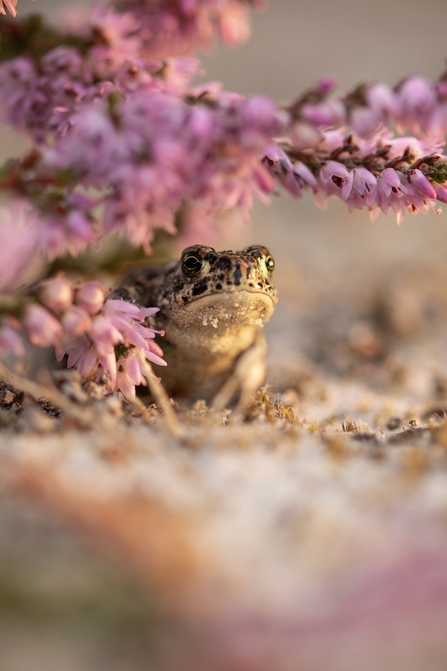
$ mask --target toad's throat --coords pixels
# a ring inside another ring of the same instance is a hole
[[[180,319],[183,324],[198,325],[202,327],[212,327],[216,334],[225,332],[236,325],[242,327],[260,327],[269,320],[273,313],[276,303],[276,292],[272,295],[259,291],[240,289],[242,290],[222,291],[195,298],[189,303],[182,305]]]

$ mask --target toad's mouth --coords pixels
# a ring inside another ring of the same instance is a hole
[[[197,314],[200,318],[216,318],[223,321],[240,322],[259,320],[265,322],[272,316],[277,300],[276,290],[272,295],[260,290],[243,288],[243,289],[224,290],[202,296],[194,297],[183,306],[185,312]]]
[[[277,302],[277,292],[275,291],[269,293],[260,289],[234,288],[232,289],[224,289],[203,295],[195,296],[184,303],[185,308],[188,308],[191,304],[199,302],[203,304],[213,304],[218,303],[222,300],[237,303],[239,299],[245,303],[256,300],[254,297],[268,300],[275,306]]]

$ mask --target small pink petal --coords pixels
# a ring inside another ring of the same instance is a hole
[[[148,316],[152,316],[155,314],[159,311],[159,308],[154,307],[156,308],[141,308],[139,312],[139,316],[143,318],[150,317]]]
[[[139,385],[141,381],[141,373],[140,369],[138,356],[131,352],[131,353],[124,358],[119,359],[119,364],[123,367],[130,379],[134,385]]]
[[[297,161],[293,166],[294,173],[302,177],[306,183],[308,183],[312,188],[317,188],[318,184],[317,179],[308,167],[304,163]]]
[[[85,310],[79,306],[73,305],[61,316],[61,321],[64,328],[70,335],[80,335],[86,332],[92,325],[91,318]]]
[[[136,393],[135,386],[125,371],[118,371],[116,378],[116,388],[121,391],[125,398],[131,402],[135,401]]]
[[[347,180],[343,184],[341,192],[343,200],[347,200],[351,194],[353,186],[354,172],[353,170],[349,172]]]
[[[325,163],[323,167],[323,171],[329,176],[335,176],[339,177],[343,179],[347,179],[349,177],[349,173],[346,167],[342,164],[336,161],[330,160]]]
[[[375,176],[368,170],[362,166],[360,166],[355,169],[356,170],[356,174],[360,177],[368,184],[372,185],[376,185],[377,184],[377,180]]]
[[[432,185],[426,176],[418,169],[413,169],[415,170],[411,170],[409,179],[414,186],[426,196],[432,199],[436,199],[436,192]]]
[[[163,360],[163,359],[152,352],[147,350],[144,350],[144,355],[145,353],[146,358],[155,363],[162,366],[166,366],[167,362]]]
[[[117,370],[117,365],[115,353],[113,349],[110,349],[106,354],[102,356],[101,361],[101,365],[105,373],[109,375],[111,383],[112,389],[116,388]]]
[[[401,183],[399,177],[395,170],[391,168],[387,168],[379,175],[382,179],[396,189],[400,189]]]
[[[134,304],[129,302],[122,299],[107,299],[104,305],[104,312],[109,313],[114,312],[131,314],[133,315],[138,313],[141,308]]]
[[[93,281],[92,282],[88,282],[75,290],[75,303],[84,308],[89,314],[94,315],[98,313],[104,303],[104,292],[99,282]]]
[[[80,375],[86,375],[92,372],[96,367],[98,363],[98,355],[94,347],[92,346],[80,357],[77,367]]]

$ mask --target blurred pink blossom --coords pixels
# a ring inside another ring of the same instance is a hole
[[[0,325],[0,354],[1,356],[12,354],[18,357],[23,357],[25,354],[24,346],[21,338],[17,331],[6,324]]]
[[[75,303],[86,305],[86,298],[90,299],[91,313],[94,315],[90,323],[80,321],[86,328],[80,336],[75,338],[68,336],[60,340],[57,349],[57,356],[60,361],[64,354],[68,355],[67,367],[76,366],[81,375],[95,374],[97,379],[104,378],[111,391],[120,389],[128,400],[132,400],[135,396],[135,385],[144,384],[144,368],[141,362],[141,355],[157,365],[167,365],[162,358],[162,350],[154,341],[155,336],[163,333],[145,325],[144,320],[157,312],[159,308],[140,308],[133,304],[120,300],[102,300],[101,310],[97,311],[97,302],[100,297],[100,286],[91,282],[78,289],[75,294]],[[116,349],[118,344],[122,350],[118,353]],[[74,305],[71,310],[78,306]]]
[[[10,292],[14,290],[29,277],[30,266],[35,254],[39,231],[34,224],[35,220],[31,214],[29,205],[18,200],[8,202],[0,208],[0,292]]]
[[[102,307],[104,303],[105,294],[99,282],[95,281],[91,281],[83,284],[83,285],[75,289],[75,300],[76,304],[85,310],[88,314],[93,315],[97,314]]]
[[[83,334],[91,328],[91,318],[85,309],[77,305],[71,305],[64,313],[61,317],[61,321],[64,328],[67,333],[74,336],[78,336]]]
[[[17,1],[19,0],[0,0],[0,14],[6,15],[6,9],[8,10],[10,14],[14,17],[16,16],[16,9]]]
[[[47,347],[51,345],[56,345],[63,333],[63,329],[61,323],[48,310],[41,306],[36,304],[28,304],[22,322],[26,333],[29,339],[32,344],[41,347]]]
[[[73,289],[69,281],[64,276],[58,276],[42,283],[39,292],[39,296],[44,305],[54,312],[59,313],[67,309],[72,304],[73,298]]]

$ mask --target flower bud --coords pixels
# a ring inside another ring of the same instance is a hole
[[[11,354],[18,356],[24,356],[25,352],[22,340],[18,333],[13,329],[7,325],[3,325],[0,329],[0,353]]]
[[[42,283],[39,293],[40,298],[47,308],[57,313],[64,311],[72,304],[73,298],[73,290],[69,281],[63,277],[56,277],[56,278],[48,280]]]
[[[61,316],[61,321],[64,328],[70,335],[80,335],[86,332],[91,326],[91,319],[87,312],[81,307],[73,305]]]
[[[78,239],[89,243],[95,240],[96,236],[87,217],[78,211],[72,209],[67,216],[67,226],[69,231]]]
[[[104,292],[99,282],[94,281],[88,282],[76,289],[75,296],[75,303],[86,310],[91,315],[97,314],[103,305],[104,301]]]
[[[365,93],[365,97],[369,108],[374,112],[382,115],[386,113],[390,113],[395,112],[397,106],[395,93],[390,86],[380,83],[376,83],[368,87]]]
[[[56,343],[61,335],[63,330],[61,324],[50,312],[40,305],[32,304],[27,306],[23,320],[23,325],[31,343],[37,346],[46,347]]]
[[[436,192],[432,185],[426,176],[418,169],[415,169],[410,171],[410,180],[413,185],[426,196],[433,199],[436,199]]]
[[[435,92],[431,83],[423,77],[411,77],[404,81],[399,90],[399,102],[404,112],[415,114],[426,114],[432,110],[436,99]]]

